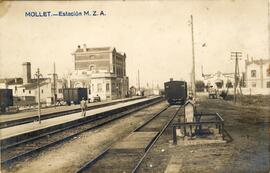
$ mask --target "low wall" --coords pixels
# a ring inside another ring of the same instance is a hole
[[[258,94],[263,95],[270,95],[270,88],[242,88],[242,93],[245,95],[260,95]]]
[[[270,95],[270,88],[241,88],[243,95]],[[232,95],[234,94],[234,90],[233,88],[229,88],[228,93],[228,95]],[[208,92],[198,92],[195,94],[200,95],[208,95]],[[241,89],[237,88],[237,94],[240,94],[240,90]]]

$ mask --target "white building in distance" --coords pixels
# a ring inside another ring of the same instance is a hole
[[[269,88],[270,90],[270,60],[268,59],[253,60],[253,58],[251,58],[251,60],[248,59],[246,60],[245,61],[246,82],[246,87],[249,88]]]
[[[0,79],[0,88],[3,89],[12,89],[14,105],[23,106],[36,104],[38,100],[38,91],[37,78],[32,77],[31,68],[31,63],[29,62],[24,62],[22,65],[22,73],[21,77],[10,78],[6,78]],[[53,77],[41,77],[40,80],[40,99],[42,103],[47,104],[52,104],[54,99],[54,94],[59,99],[63,98],[62,91],[62,81],[57,79],[57,75],[56,77],[55,88],[54,87]]]

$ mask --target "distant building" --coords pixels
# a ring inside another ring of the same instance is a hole
[[[253,60],[253,58],[250,59],[252,60],[247,59],[246,61],[245,59],[245,75],[246,87],[249,88],[270,88],[270,60],[268,59]]]
[[[32,78],[31,68],[31,64],[30,62],[26,62],[22,64],[23,68],[21,78],[6,78],[0,79],[0,88],[7,89],[12,89],[15,105],[29,105],[37,103],[38,97],[38,91],[37,80],[36,78]],[[40,98],[41,102],[49,104],[53,103],[54,93],[54,88],[53,79],[51,78],[40,78]],[[60,80],[56,79],[56,92],[57,98],[62,98],[62,83]]]
[[[136,96],[137,92],[138,89],[134,86],[131,86],[129,90],[130,92],[130,96]]]
[[[234,83],[234,73],[222,73],[219,71],[213,74],[202,74],[203,80],[206,87],[206,88],[212,86],[215,88],[220,89],[232,88]]]
[[[108,47],[92,48],[87,48],[85,44],[83,47],[78,46],[75,52],[73,53],[75,62],[74,64],[75,70],[68,78],[68,87],[81,87],[88,88],[89,97],[99,95],[101,98],[101,100],[111,100],[120,98],[124,98],[128,93],[129,83],[128,77],[126,75],[126,53],[122,54],[117,52],[115,48]]]

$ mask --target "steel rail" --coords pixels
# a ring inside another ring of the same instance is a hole
[[[61,139],[45,145],[34,149],[16,156],[6,160],[2,161],[1,162],[1,166],[4,167],[9,165],[15,161],[17,161],[26,157],[30,155],[32,155],[45,149],[51,147],[69,140],[75,137],[76,136],[88,131],[91,130],[95,129],[111,122],[121,118],[129,114],[133,113],[142,109],[158,103],[164,99],[158,99],[144,105],[139,105],[139,106],[121,113],[115,113],[119,115],[119,114],[121,115],[108,121],[106,121],[102,123],[89,128],[85,129],[74,134],[69,136],[67,136]],[[45,135],[43,135],[43,137],[49,135],[47,134]],[[37,140],[38,139],[33,139],[33,141]],[[63,130],[61,129],[61,131],[65,131]],[[105,118],[107,117],[102,117]],[[85,122],[88,123],[90,122]],[[67,130],[66,128],[65,130]],[[77,126],[78,128],[78,125]]]
[[[90,168],[99,160],[104,156],[106,155],[109,150],[114,144],[112,144],[104,150],[96,157],[85,164],[75,172],[78,173],[82,173],[86,170]],[[154,114],[154,116],[145,122],[145,123],[138,127],[134,130],[132,131],[134,132],[138,131],[140,129],[150,122],[155,118],[161,114],[163,112],[169,108],[170,107],[169,105],[167,106],[160,111],[158,113]]]
[[[105,155],[107,154],[107,153],[110,149],[112,145],[111,145],[104,150],[97,156],[93,159],[86,163],[80,168],[75,172],[77,173],[82,173],[86,170],[90,168],[99,160]]]
[[[132,173],[136,173],[138,170],[141,164],[145,158],[146,156],[157,141],[164,132],[166,129],[170,124],[178,113],[182,107],[183,106],[180,106],[177,111],[176,111],[172,117],[168,122],[162,129],[158,134],[154,140],[148,148],[137,164],[132,171]]]
[[[136,128],[133,132],[137,132],[138,131],[144,127],[148,124],[154,119],[158,116],[163,112],[169,108],[171,106],[167,105],[166,107],[156,114],[150,119],[140,126]]]
[[[0,122],[0,129],[11,127],[13,126],[25,124],[30,122],[37,121],[38,119],[38,115],[32,115],[34,116],[22,118],[11,120],[4,121]],[[69,114],[81,112],[81,108],[73,108],[75,109],[65,110],[64,110],[57,112],[46,113],[41,116],[41,120],[44,120],[56,117],[63,116]],[[139,98],[135,98],[127,100],[122,100],[113,102],[103,103],[104,104],[91,105],[86,109],[89,110],[90,110],[99,108],[113,105],[125,102],[132,101],[145,98],[146,97],[141,97]]]
[[[66,123],[65,127],[62,126],[64,125],[57,125],[53,127],[49,127],[45,129],[41,129],[36,131],[37,132],[31,132],[32,134],[31,133],[32,138],[29,138],[27,134],[21,134],[20,136],[16,136],[9,138],[0,140],[2,150],[9,147],[10,144],[12,148],[14,142],[16,145],[16,143],[20,144],[20,142],[18,142],[17,138],[22,138],[19,140],[23,142],[22,143],[26,142],[32,139],[37,139],[40,137],[33,133],[39,133],[38,135],[44,134],[44,132],[47,136],[49,130],[50,131],[55,131],[58,129],[62,129],[66,127],[71,127],[69,128],[75,127],[71,125],[77,125],[80,123],[84,124],[86,122],[89,120],[95,119],[96,117],[103,116],[108,116],[105,114],[113,114],[123,112],[124,110],[143,105],[158,99],[161,99],[161,97],[157,97],[152,99],[151,99],[141,102],[126,106],[103,112],[90,116],[88,116],[84,118],[79,119]],[[21,139],[23,138],[27,138],[26,140]]]

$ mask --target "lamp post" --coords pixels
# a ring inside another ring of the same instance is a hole
[[[41,122],[41,112],[40,97],[40,89],[39,78],[42,77],[42,74],[40,74],[40,71],[38,67],[36,74],[35,72],[35,76],[37,77],[37,81],[38,93],[38,111],[39,125]]]

